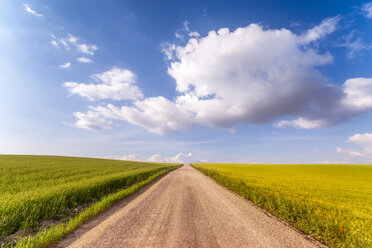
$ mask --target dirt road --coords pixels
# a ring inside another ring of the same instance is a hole
[[[243,199],[224,188],[189,165],[185,165],[164,177],[134,199],[122,206],[114,208],[108,216],[103,215],[83,226],[58,245],[58,247],[91,247],[95,248],[106,247],[225,247],[293,247],[297,248],[304,247],[325,247],[325,246],[307,237]]]

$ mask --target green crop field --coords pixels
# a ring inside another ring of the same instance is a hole
[[[123,161],[116,160],[47,156],[22,156],[0,155],[0,242],[5,237],[20,230],[29,229],[38,230],[41,222],[45,220],[56,220],[60,219],[68,214],[67,210],[86,204],[99,201],[108,195],[138,184],[147,180],[152,180],[156,177],[176,167],[176,164],[165,164]],[[119,195],[115,199],[111,198],[105,202],[105,209],[108,202],[115,202]],[[120,195],[130,194],[125,192]],[[98,208],[103,208],[102,203]]]
[[[332,247],[372,247],[372,166],[368,165],[263,165],[241,164],[193,164],[193,166],[205,174],[211,177],[224,186],[289,223],[306,233],[322,241]]]

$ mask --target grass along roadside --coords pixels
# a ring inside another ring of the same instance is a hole
[[[18,239],[15,243],[15,247],[24,248],[31,248],[48,247],[54,244],[77,228],[82,224],[100,213],[108,208],[115,203],[124,198],[134,193],[142,187],[148,184],[160,176],[166,173],[175,168],[175,167],[171,168],[168,168],[156,173],[157,174],[152,175],[145,180],[141,182],[135,184],[128,188],[108,196],[86,208],[86,209],[70,220],[66,223],[62,223],[57,225],[53,225],[48,228],[43,230],[35,235]],[[13,247],[14,244],[10,244],[9,246]]]
[[[277,216],[281,219],[332,247],[372,247],[372,166],[364,165],[267,165],[235,164],[192,164],[195,168],[246,199]]]
[[[43,227],[42,222],[51,220],[58,221],[69,216],[68,210],[96,201],[107,195],[135,184],[146,179],[156,173],[172,166],[171,164],[148,163],[114,160],[48,156],[30,156],[0,155],[0,244],[4,238],[21,231],[34,232]]]

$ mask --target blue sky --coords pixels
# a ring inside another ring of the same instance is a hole
[[[33,1],[2,0],[0,6],[0,154],[48,154],[158,161],[187,161],[283,163],[372,163],[372,33],[372,3],[366,1],[219,1]]]

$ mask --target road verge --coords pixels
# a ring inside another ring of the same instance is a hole
[[[66,223],[62,223],[57,225],[52,225],[33,236],[24,237],[19,239],[15,241],[15,246],[21,248],[31,248],[48,247],[54,244],[67,235],[76,229],[85,222],[91,219],[100,213],[107,209],[115,203],[133,194],[143,187],[147,185],[159,177],[170,171],[176,168],[168,168],[149,177],[145,180],[140,182],[133,185],[128,188],[121,190],[111,195],[105,197],[88,207],[83,211],[73,218],[69,219]],[[10,244],[12,248],[14,244]]]

